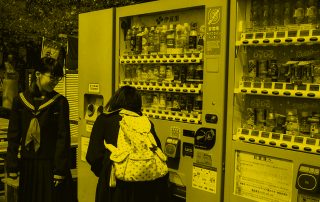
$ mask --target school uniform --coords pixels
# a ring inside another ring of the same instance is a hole
[[[76,197],[71,188],[72,179],[70,169],[70,134],[69,111],[69,105],[67,99],[63,96],[54,91],[49,93],[45,97],[33,98],[29,89],[14,99],[11,112],[8,130],[8,144],[6,160],[6,172],[19,172],[19,187],[18,202],[69,202],[76,201]],[[64,176],[64,180],[56,188],[54,185],[54,175]],[[21,158],[18,158],[19,146]]]

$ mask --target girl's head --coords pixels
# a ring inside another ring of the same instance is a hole
[[[49,92],[52,92],[55,87],[58,83],[63,77],[64,75],[63,71],[63,67],[58,61],[54,59],[49,57],[46,57],[41,59],[39,65],[36,66],[32,77],[31,84],[31,92],[35,94],[36,96],[42,94]]]
[[[137,90],[133,87],[129,86],[124,86],[120,88],[119,88],[111,98],[107,104],[106,107],[107,111],[112,111],[117,110],[122,108],[128,110],[141,114],[141,110],[142,104],[141,96]]]

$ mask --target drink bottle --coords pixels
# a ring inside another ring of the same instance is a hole
[[[173,50],[175,47],[175,31],[173,25],[174,24],[170,24],[169,29],[166,34],[167,49],[167,53],[174,53],[174,50]]]
[[[147,27],[145,27],[144,31],[142,33],[142,54],[146,55],[147,54],[149,53],[149,32]]]
[[[167,40],[166,42],[167,38],[166,39],[167,35],[167,25],[163,25],[162,28],[161,32],[160,33],[160,53],[165,54],[167,53]]]
[[[125,54],[126,54],[130,55],[131,53],[131,44],[132,30],[130,29],[128,29],[125,39]]]
[[[181,54],[185,51],[183,51],[184,47],[185,37],[184,30],[184,26],[183,26],[179,24],[177,25],[176,26],[176,32],[175,36],[176,38],[175,43],[176,41],[175,46],[176,52],[177,54]]]
[[[307,6],[306,13],[307,23],[315,24],[317,20],[317,14],[318,10],[317,7],[316,0],[309,0]]]
[[[304,22],[305,12],[303,1],[299,0],[296,3],[293,18],[294,16],[295,24],[302,24]]]
[[[194,52],[195,52],[195,51],[197,48],[197,37],[198,37],[196,29],[196,25],[195,23],[192,27],[192,28],[189,35],[189,51]]]

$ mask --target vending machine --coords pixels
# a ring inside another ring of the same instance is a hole
[[[116,10],[115,89],[128,84],[139,90],[142,96],[142,110],[144,115],[148,116],[155,126],[155,130],[161,141],[163,150],[168,156],[169,175],[172,193],[177,200],[190,202],[201,201],[205,202],[214,201],[223,201],[224,143],[226,120],[226,104],[227,24],[228,14],[227,1],[211,1],[207,0],[187,1],[177,1],[162,0],[147,3],[117,8]]]
[[[114,69],[114,33],[114,8],[85,13],[79,15],[79,52],[78,85],[79,93],[78,97],[79,101],[78,110],[79,114],[78,129],[79,135],[77,168],[78,172],[78,198],[80,202],[90,202],[95,201],[95,192],[98,179],[90,169],[90,165],[86,161],[86,154],[91,132],[94,122],[99,114],[103,112],[103,108],[111,96],[114,88],[114,75],[113,77]]]
[[[314,202],[320,200],[319,181],[320,163],[319,159],[320,149],[320,133],[319,129],[320,107],[319,103],[320,93],[319,88],[320,84],[319,47],[320,33],[319,29],[320,17],[318,1],[285,0],[281,1],[259,0],[231,0],[230,7],[230,24],[228,82],[228,100],[227,104],[228,114],[226,141],[225,201],[247,202],[252,201],[271,202]]]

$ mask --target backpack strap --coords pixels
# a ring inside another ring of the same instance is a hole
[[[35,117],[31,119],[27,133],[25,143],[25,145],[27,149],[30,148],[30,145],[29,145],[32,141],[34,144],[34,149],[35,153],[40,147],[40,126],[37,117]],[[39,111],[36,111],[35,107],[29,102],[27,100],[23,94],[22,91],[19,95],[22,101],[25,105],[27,107],[32,110],[32,112],[35,116],[39,114]],[[40,110],[48,106],[56,100],[60,95],[61,94],[58,94],[56,95],[45,103],[40,106],[38,110]]]
[[[113,152],[117,149],[114,145],[110,144],[109,144],[105,141],[104,140],[104,144],[107,149],[112,153]]]

